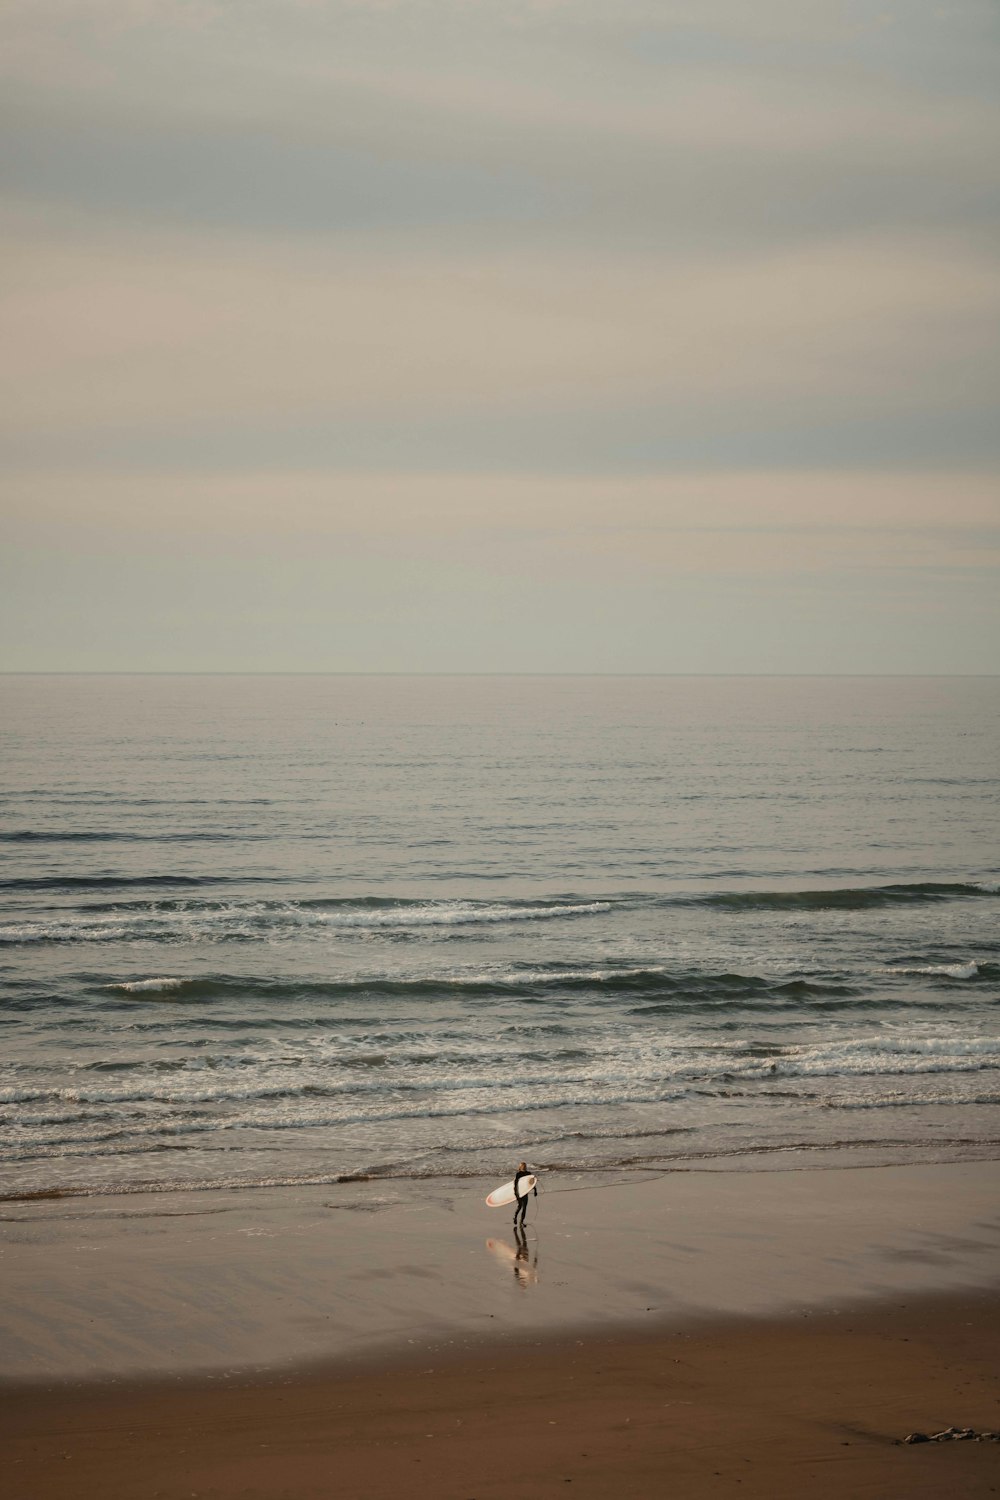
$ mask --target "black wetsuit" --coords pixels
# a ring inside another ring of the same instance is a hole
[[[521,1197],[519,1190],[520,1179],[532,1175],[526,1171],[519,1171],[514,1176],[514,1188],[516,1199],[516,1206],[514,1216],[515,1225],[520,1215],[522,1225],[525,1221],[528,1198],[527,1192]],[[537,1198],[537,1186],[532,1190]]]

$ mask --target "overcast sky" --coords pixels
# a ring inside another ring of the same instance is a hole
[[[992,0],[303,0],[0,0],[0,89],[4,101],[2,338],[3,667],[18,670],[994,672],[1000,663],[1000,21]]]

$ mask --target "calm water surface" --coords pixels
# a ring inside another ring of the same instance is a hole
[[[137,677],[0,678],[2,718],[0,984],[0,1191],[11,1193],[335,1180],[344,1176],[501,1175],[520,1154],[542,1167],[585,1168],[648,1160],[691,1167],[741,1152],[750,1166],[821,1164],[830,1148],[870,1161],[995,1156],[1000,1134],[1000,679]]]

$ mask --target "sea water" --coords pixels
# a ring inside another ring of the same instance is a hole
[[[376,1177],[507,1176],[516,1162],[582,1171],[636,1163],[691,1169],[741,1157],[747,1167],[991,1157],[1000,1143],[1000,679],[891,678],[22,676],[1,679],[0,1189],[4,1194],[116,1192]]]

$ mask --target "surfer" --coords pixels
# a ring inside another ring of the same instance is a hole
[[[516,1205],[513,1222],[517,1227],[519,1215],[522,1228],[525,1222],[528,1199],[527,1191],[522,1197],[520,1190],[520,1178],[530,1175],[526,1163],[522,1160],[514,1177],[513,1183],[516,1201]],[[537,1185],[532,1190],[537,1199]]]

